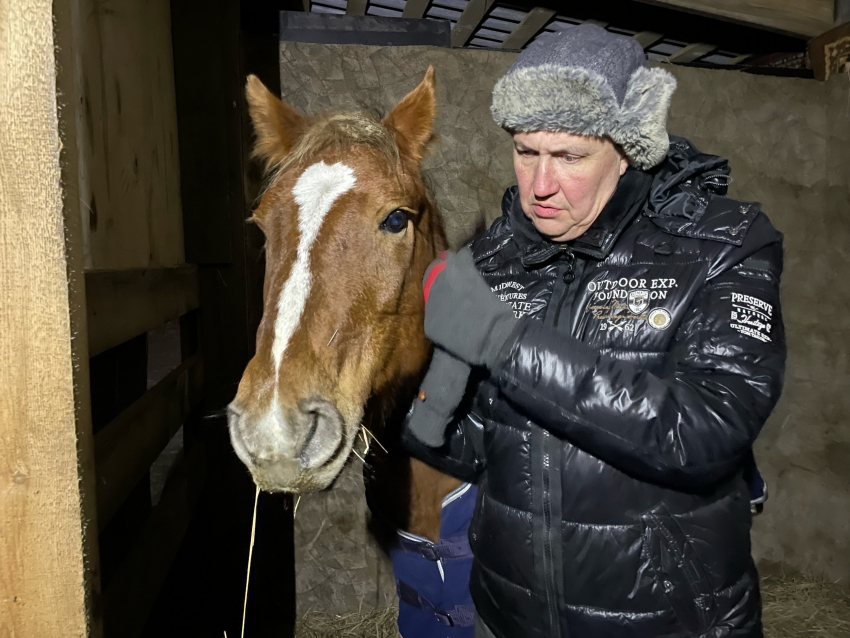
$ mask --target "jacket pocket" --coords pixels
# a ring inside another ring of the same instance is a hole
[[[695,551],[690,540],[663,503],[642,515],[644,530],[644,543],[655,573],[656,583],[681,623],[690,633],[701,634],[717,623],[717,606],[712,585],[705,568]]]

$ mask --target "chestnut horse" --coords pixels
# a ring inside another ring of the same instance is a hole
[[[398,425],[411,402],[429,359],[430,345],[423,332],[422,280],[426,267],[446,245],[445,231],[420,173],[421,158],[432,133],[435,110],[434,71],[430,66],[423,81],[381,120],[363,114],[336,112],[308,118],[270,93],[254,75],[248,78],[246,92],[256,136],[255,155],[265,162],[271,178],[253,217],[266,236],[266,264],[263,315],[256,338],[256,353],[243,374],[235,400],[228,406],[231,444],[262,490],[301,493],[327,488],[342,470],[356,441],[374,432],[387,452],[370,456],[375,472],[370,484],[370,496],[394,526],[437,541],[442,498],[461,483],[406,455],[398,442]]]

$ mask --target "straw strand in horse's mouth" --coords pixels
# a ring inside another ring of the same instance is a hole
[[[364,449],[364,454],[368,452],[370,448],[370,444],[369,440],[367,436],[374,440],[383,451],[388,454],[388,451],[372,432],[361,423],[360,428],[361,428],[364,440],[367,446],[365,450]]]

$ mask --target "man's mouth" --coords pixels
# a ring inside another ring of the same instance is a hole
[[[550,207],[537,204],[533,204],[533,208],[536,216],[543,218],[554,218],[560,213],[561,209],[557,208]]]

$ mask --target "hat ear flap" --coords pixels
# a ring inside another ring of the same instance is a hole
[[[617,130],[610,135],[623,149],[633,165],[640,169],[649,169],[661,162],[666,156],[669,145],[667,130],[667,119],[671,100],[677,84],[673,75],[663,69],[642,67],[633,73],[629,80],[618,120]]]

